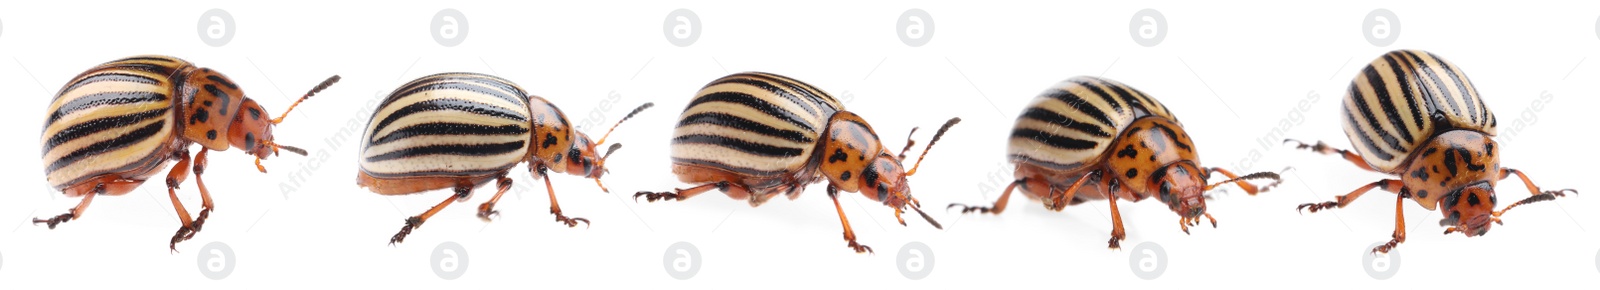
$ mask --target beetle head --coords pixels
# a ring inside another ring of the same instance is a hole
[[[1443,212],[1449,214],[1440,221],[1441,226],[1447,226],[1446,234],[1459,231],[1469,237],[1484,235],[1498,219],[1494,214],[1494,208],[1497,201],[1492,187],[1485,181],[1479,181],[1467,185],[1441,198],[1440,203],[1444,205]]]

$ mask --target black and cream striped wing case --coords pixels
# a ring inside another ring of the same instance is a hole
[[[844,108],[837,100],[821,90],[800,81],[774,74],[757,72],[746,72],[731,75],[718,79],[704,86],[691,101],[679,117],[672,140],[672,159],[676,164],[711,167],[758,178],[780,176],[815,169],[809,168],[820,134],[825,128],[830,117]]]
[[[1137,118],[1149,115],[1161,116],[1178,123],[1177,119],[1162,104],[1138,90],[1108,79],[1081,76],[1062,81],[1035,97],[1017,119],[1008,145],[1008,158],[1015,163],[1026,163],[1057,170],[1072,170],[1097,163],[1118,134]]]
[[[173,75],[193,65],[184,60],[161,56],[139,56],[101,64],[77,76],[61,89],[50,104],[41,135],[42,158],[49,184],[60,190],[86,179],[109,173],[124,172],[132,176],[122,177],[141,180],[162,168],[169,157],[165,152],[177,136],[175,120]]]
[[[444,73],[422,77],[399,87],[379,105],[365,131],[359,163],[362,170],[373,177],[389,179],[426,176],[444,176],[455,177],[488,175],[505,170],[527,159],[531,132],[529,97],[525,91],[511,82],[494,76],[469,73]]]
[[[1465,129],[1478,131],[1492,136],[1496,134],[1497,119],[1479,98],[1475,88],[1464,73],[1453,64],[1429,52],[1417,50],[1396,50],[1388,53],[1372,62],[1354,78],[1343,101],[1341,120],[1346,134],[1356,151],[1375,169],[1388,173],[1403,170],[1402,166],[1413,151],[1437,133],[1450,129]]]

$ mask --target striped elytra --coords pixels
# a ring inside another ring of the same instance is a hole
[[[1159,101],[1140,91],[1119,82],[1095,77],[1075,77],[1058,83],[1035,97],[1017,118],[1009,139],[1007,156],[1016,167],[1013,181],[998,200],[986,207],[951,203],[950,208],[961,208],[963,213],[999,213],[1004,211],[1012,191],[1019,189],[1032,200],[1041,200],[1047,209],[1060,211],[1067,206],[1094,200],[1109,200],[1113,225],[1109,248],[1118,248],[1125,235],[1117,203],[1119,199],[1137,202],[1154,196],[1180,216],[1180,226],[1185,233],[1204,216],[1216,227],[1216,221],[1205,209],[1206,192],[1218,186],[1235,183],[1252,196],[1277,184],[1278,174],[1270,172],[1261,172],[1240,176],[1221,168],[1201,167],[1196,146],[1174,115]],[[1259,189],[1245,180],[1272,179],[1273,184]],[[1222,173],[1228,180],[1208,184],[1211,173]]]
[[[920,210],[920,205],[911,195],[906,177],[914,174],[921,158],[907,171],[903,166],[905,151],[897,156],[880,142],[879,137],[862,117],[847,111],[839,101],[824,91],[798,80],[776,74],[760,72],[744,72],[726,76],[708,83],[690,101],[678,119],[671,142],[672,170],[679,180],[696,186],[667,192],[637,192],[635,198],[643,197],[652,202],[659,200],[682,200],[715,189],[733,198],[746,200],[753,208],[780,194],[795,198],[810,184],[828,180],[828,193],[838,210],[837,191],[857,192],[894,209],[897,220],[904,225],[900,215],[909,206],[937,228],[941,225]],[[859,244],[847,220],[840,210],[847,245],[858,253],[870,251],[870,247]],[[929,144],[928,149],[960,118],[953,118],[943,125]],[[907,151],[913,144],[908,140]]]
[[[1399,179],[1386,179],[1369,183],[1331,201],[1302,204],[1297,209],[1315,211],[1344,207],[1367,192],[1377,188],[1396,194],[1396,226],[1391,240],[1373,249],[1374,253],[1387,252],[1405,241],[1403,201],[1409,198],[1428,210],[1441,209],[1446,234],[1460,232],[1470,237],[1485,234],[1506,210],[1523,204],[1554,199],[1577,191],[1569,189],[1542,191],[1521,171],[1500,166],[1499,146],[1492,138],[1496,133],[1497,120],[1460,67],[1430,52],[1418,50],[1396,50],[1383,55],[1374,60],[1354,77],[1343,100],[1339,118],[1354,151],[1337,149],[1322,142],[1312,144],[1291,140],[1298,148],[1329,155],[1338,155],[1358,168],[1388,174]],[[1497,182],[1513,175],[1517,175],[1533,195],[1496,211],[1497,198],[1493,189]]]
[[[266,172],[260,161],[277,154],[279,148],[304,155],[304,150],[275,143],[271,128],[283,119],[266,119],[265,112],[255,101],[245,96],[239,86],[221,73],[170,56],[142,55],[103,63],[76,76],[58,91],[47,110],[40,138],[43,162],[48,183],[68,196],[83,196],[82,202],[67,213],[48,219],[34,219],[35,223],[54,227],[61,223],[81,217],[92,199],[98,195],[120,195],[131,191],[165,167],[168,161],[178,161],[164,180],[182,224],[168,246],[175,250],[175,244],[190,238],[200,229],[213,207],[208,191],[200,178],[206,164],[207,152],[236,148],[256,157],[257,170]],[[176,189],[187,177],[192,169],[204,203],[197,219],[192,219],[176,197]],[[301,101],[337,81],[335,75],[302,97]],[[189,150],[191,143],[204,147],[191,158]]]
[[[514,83],[498,77],[473,73],[442,73],[422,77],[399,86],[378,105],[363,134],[357,184],[373,192],[387,195],[408,194],[453,187],[455,193],[450,198],[420,215],[408,218],[400,233],[391,238],[390,243],[402,242],[411,231],[454,200],[464,201],[473,189],[492,180],[497,182],[498,191],[489,201],[480,205],[478,216],[486,221],[498,213],[492,207],[510,187],[512,180],[506,176],[510,169],[519,163],[528,162],[530,174],[545,181],[556,220],[571,227],[588,219],[567,217],[561,211],[547,177],[550,171],[598,180],[606,171],[604,160],[621,145],[614,143],[605,155],[598,154],[597,145],[603,143],[605,138],[595,141],[574,129],[562,111],[546,99],[532,95]],[[619,120],[617,125],[653,105],[647,102]]]

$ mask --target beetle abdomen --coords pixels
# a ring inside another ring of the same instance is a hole
[[[820,134],[833,114],[843,109],[843,105],[823,91],[800,81],[769,73],[747,72],[730,75],[711,82],[701,89],[679,117],[672,142],[672,157],[675,163],[711,167],[749,176],[764,177],[799,173],[810,162]]]
[[[1391,172],[1403,169],[1403,164],[1415,149],[1437,133],[1449,128],[1474,130],[1493,136],[1498,122],[1492,112],[1483,104],[1474,87],[1463,72],[1453,64],[1429,52],[1414,50],[1396,50],[1388,53],[1371,62],[1352,82],[1343,101],[1341,120],[1346,134],[1353,146],[1369,165],[1380,171]]]
[[[184,60],[162,56],[137,56],[102,64],[82,73],[64,86],[52,100],[41,135],[42,155],[48,182],[59,190],[92,177],[117,173],[146,174],[162,167],[168,155],[162,150],[175,138],[173,105],[174,100],[172,75],[192,66]]]
[[[373,177],[392,178],[419,176],[472,176],[489,174],[509,168],[527,158],[531,119],[526,92],[513,83],[493,76],[467,73],[444,73],[419,78],[396,89],[376,110],[363,136],[363,151],[359,162],[362,170]]]
[[[1008,158],[1017,163],[1026,163],[1058,170],[1072,170],[1098,161],[1119,133],[1136,118],[1148,115],[1162,116],[1178,124],[1177,119],[1169,113],[1165,106],[1141,92],[1118,82],[1094,77],[1075,77],[1059,83],[1034,98],[1015,123],[1008,148]]]

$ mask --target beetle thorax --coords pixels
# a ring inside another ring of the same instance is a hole
[[[1480,132],[1468,130],[1452,130],[1436,136],[1420,147],[1407,164],[1406,171],[1400,173],[1402,180],[1414,199],[1422,206],[1431,210],[1443,205],[1447,211],[1454,204],[1445,196],[1459,195],[1463,189],[1479,182],[1486,182],[1491,189],[1498,179],[1499,165],[1498,145],[1486,135]],[[1480,200],[1493,204],[1491,200]],[[1443,212],[1448,217],[1451,212]],[[1458,199],[1454,201],[1466,202]]]
[[[1104,155],[1107,170],[1106,174],[1121,180],[1121,185],[1134,195],[1134,200],[1156,195],[1160,179],[1167,174],[1171,165],[1186,162],[1190,164],[1189,174],[1203,177],[1206,173],[1198,170],[1199,161],[1191,140],[1182,127],[1162,117],[1148,116],[1136,120],[1123,131]]]

